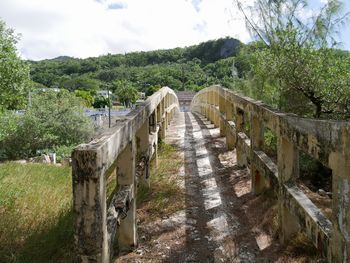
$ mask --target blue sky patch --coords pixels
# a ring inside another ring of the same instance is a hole
[[[192,2],[191,0],[192,4],[197,12],[201,11],[200,10],[200,7],[199,6],[202,1],[203,0],[192,0]]]
[[[121,9],[125,9],[127,8],[127,4],[125,3],[119,2],[115,2],[117,3],[113,3],[108,5],[108,9],[116,10]]]

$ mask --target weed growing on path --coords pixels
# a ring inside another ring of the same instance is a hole
[[[161,143],[159,146],[159,152],[158,167],[156,167],[154,161],[151,162],[150,182],[151,186],[150,188],[140,186],[137,197],[138,205],[139,218],[141,222],[149,222],[162,217],[167,216],[184,208],[185,207],[184,190],[179,183],[180,179],[179,172],[180,167],[183,165],[183,160],[179,154],[179,150],[170,144]]]

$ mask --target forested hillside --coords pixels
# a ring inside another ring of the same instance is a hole
[[[93,92],[99,89],[103,89],[109,83],[112,90],[116,88],[115,82],[123,82],[133,86],[139,90],[147,93],[151,93],[160,86],[168,86],[176,90],[182,90],[186,89],[197,90],[204,86],[220,83],[228,86],[232,81],[232,66],[234,62],[234,58],[238,53],[242,44],[237,39],[227,38],[205,42],[198,45],[182,48],[144,52],[136,52],[124,54],[118,54],[114,55],[110,54],[98,57],[83,59],[79,59],[68,57],[59,57],[54,59],[39,61],[30,61],[31,67],[31,78],[39,86],[43,85],[52,88],[64,88],[71,91],[76,90],[83,90]]]

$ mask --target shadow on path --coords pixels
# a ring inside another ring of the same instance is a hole
[[[182,251],[173,251],[165,261],[166,262],[214,262],[213,249],[215,248],[215,244],[209,241],[209,231],[206,226],[209,219],[209,215],[206,211],[203,197],[199,186],[200,184],[199,168],[197,164],[196,149],[199,146],[193,134],[202,131],[194,129],[189,112],[184,112],[185,123],[184,146],[183,144],[184,155],[185,185],[186,197],[185,195],[186,215],[185,225],[186,241],[185,246]]]
[[[219,154],[225,152],[225,141],[214,142],[214,139],[219,137],[218,130],[213,127],[209,122],[195,114],[184,111],[185,125],[184,144],[183,148],[184,152],[185,177],[186,199],[186,219],[185,223],[186,233],[186,243],[182,251],[176,250],[171,253],[165,262],[229,262],[233,259],[239,259],[246,262],[254,260],[257,248],[254,237],[250,232],[250,229],[242,229],[248,220],[243,211],[234,204],[237,203],[237,197],[227,181],[229,179],[232,172],[238,172],[245,173],[247,171],[236,166],[225,167],[220,161]],[[241,235],[241,229],[244,230],[241,238],[244,245],[237,244],[236,236]],[[218,147],[214,147],[216,143],[219,143]],[[248,242],[244,241],[246,238]]]

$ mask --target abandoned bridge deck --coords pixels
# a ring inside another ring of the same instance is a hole
[[[280,246],[277,242],[271,242],[273,233],[268,233],[265,224],[272,206],[277,216],[275,222],[279,241],[282,245],[297,233],[304,233],[314,245],[319,257],[329,262],[348,262],[350,255],[350,174],[350,125],[346,122],[324,121],[299,118],[273,110],[260,102],[241,96],[219,86],[212,86],[197,93],[191,102],[191,112],[179,112],[179,104],[175,94],[170,88],[164,88],[150,97],[145,104],[121,121],[108,133],[90,143],[77,147],[73,153],[73,183],[77,262],[111,262],[115,256],[113,247],[136,247],[138,243],[136,219],[136,194],[139,183],[149,187],[149,162],[152,157],[157,164],[157,145],[160,138],[176,145],[183,151],[184,166],[183,172],[186,201],[185,211],[180,212],[173,221],[169,218],[168,225],[181,230],[174,238],[178,242],[171,247],[163,244],[168,251],[154,262],[269,262],[278,259]],[[308,197],[296,182],[299,172],[299,151],[302,151],[332,170],[332,215],[327,217]],[[277,136],[277,159],[271,158],[263,151],[264,132],[267,128]],[[118,187],[112,192],[108,191],[110,178],[116,178]],[[263,199],[267,192],[270,200]]]
[[[182,166],[179,171],[180,183],[185,190],[185,209],[170,215],[166,218],[141,226],[143,233],[147,235],[146,240],[141,240],[135,252],[122,256],[114,263],[131,262],[268,262],[279,260],[286,263],[289,258],[281,253],[281,247],[277,241],[273,242],[273,235],[266,231],[266,223],[271,223],[271,214],[272,210],[264,209],[265,204],[277,203],[268,197],[256,197],[251,191],[251,182],[248,169],[237,165],[236,154],[235,150],[228,150],[226,146],[226,138],[220,135],[220,130],[205,117],[197,113],[187,111],[176,113],[168,128],[165,142],[174,146],[182,157]]]

